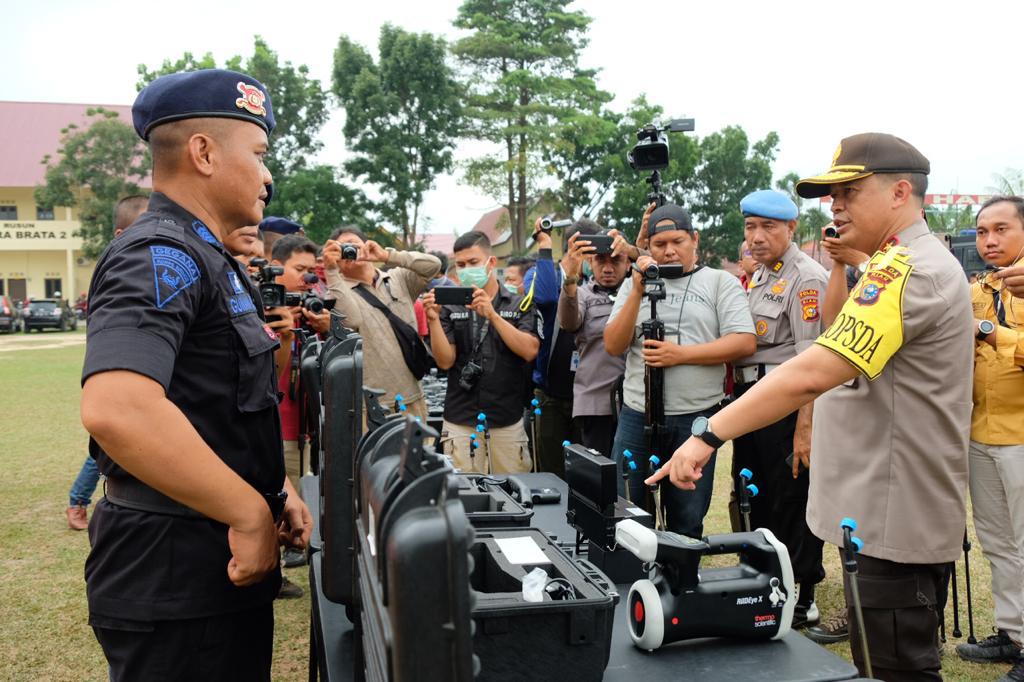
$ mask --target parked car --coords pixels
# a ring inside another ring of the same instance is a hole
[[[0,296],[0,331],[4,331],[9,333],[13,333],[21,330],[22,326],[22,321],[21,312],[18,306],[13,302],[9,296]]]
[[[55,299],[32,299],[27,305],[23,312],[23,327],[25,334],[34,329],[52,328],[64,331],[77,329],[77,319],[66,300]]]

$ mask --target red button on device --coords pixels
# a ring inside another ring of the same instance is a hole
[[[644,609],[642,601],[638,599],[634,605],[634,618],[635,622],[642,622],[644,619]]]

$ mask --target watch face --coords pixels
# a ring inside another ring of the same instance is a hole
[[[709,421],[707,417],[699,416],[692,421],[691,434],[698,437],[703,435],[708,429]]]
[[[979,325],[979,329],[983,334],[988,335],[992,333],[995,329],[995,324],[988,320],[982,320]]]

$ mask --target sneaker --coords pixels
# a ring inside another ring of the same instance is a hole
[[[997,680],[997,682],[1024,682],[1024,656],[1018,656],[1014,665],[1008,673]]]
[[[816,626],[807,628],[803,633],[806,637],[819,644],[832,644],[842,642],[848,639],[849,635],[848,611],[844,608],[841,612]]]
[[[277,596],[278,599],[284,599],[301,598],[304,593],[303,589],[286,578],[282,576],[282,581],[280,590]]]
[[[293,568],[306,565],[307,561],[306,554],[300,550],[292,548],[287,548],[283,553],[283,564],[284,568]]]
[[[818,624],[820,620],[820,614],[815,602],[812,601],[809,605],[797,603],[794,610],[793,619],[791,625],[792,629],[800,629]]]
[[[1000,630],[976,644],[963,643],[956,645],[956,652],[964,660],[983,663],[1002,662],[1017,663],[1019,666],[1021,648],[1019,644],[1014,643],[1004,631]]]
[[[83,505],[76,505],[67,507],[66,515],[69,528],[73,530],[85,530],[88,526],[87,508]]]

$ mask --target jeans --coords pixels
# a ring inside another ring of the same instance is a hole
[[[696,489],[691,491],[677,488],[665,478],[660,487],[663,505],[666,511],[667,530],[697,538],[703,537],[703,520],[710,506],[713,489],[716,452],[703,469],[703,476],[696,483]],[[642,481],[649,475],[648,466],[649,453],[644,433],[645,415],[624,405],[620,413],[612,451],[612,458],[616,462],[620,476],[619,493],[624,495],[625,489],[622,482],[623,452],[630,449],[638,470],[629,474],[629,498],[641,507],[647,491]],[[717,410],[717,406],[697,413],[666,416],[665,451],[656,453],[664,465],[674,452],[690,436],[692,421],[699,416],[712,416]]]
[[[96,489],[100,475],[99,471],[94,459],[90,456],[87,456],[78,475],[75,480],[69,492],[69,506],[88,506],[91,502],[91,498]]]

